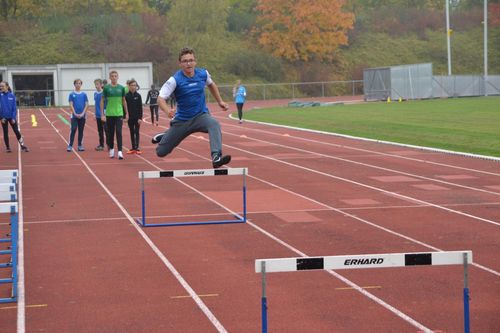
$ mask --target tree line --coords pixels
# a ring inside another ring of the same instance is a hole
[[[237,78],[253,82],[321,81],[361,79],[363,68],[411,63],[433,62],[436,74],[445,74],[446,52],[443,0],[86,0],[0,0],[0,65],[111,62],[135,62],[150,61],[154,63],[155,80],[162,83],[177,67],[177,50],[186,45],[194,47],[198,54],[199,65],[209,68],[217,77],[218,82],[232,82]],[[482,69],[482,28],[482,0],[450,0],[452,28],[452,55],[456,74],[479,74]],[[500,74],[500,0],[489,0],[489,32],[490,72]]]

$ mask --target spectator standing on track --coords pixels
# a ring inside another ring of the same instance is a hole
[[[96,90],[94,93],[95,111],[95,116],[97,125],[99,140],[99,145],[94,149],[97,151],[104,151],[104,144],[105,140],[109,150],[108,137],[106,123],[103,119],[105,115],[106,106],[104,103],[104,109],[101,109],[101,105],[103,82],[101,79],[95,79],[94,82]]]
[[[128,124],[130,132],[131,141],[132,149],[127,152],[129,154],[140,154],[142,153],[139,147],[140,135],[140,127],[142,120],[143,116],[142,99],[141,95],[137,91],[138,84],[134,79],[130,79],[128,83],[129,92],[125,96],[128,112]]]
[[[246,91],[245,87],[241,84],[241,80],[237,80],[235,85],[233,88],[233,96],[235,103],[237,107],[239,121],[240,125],[243,121],[242,119],[243,117],[243,108],[246,98]]]
[[[155,84],[151,85],[151,90],[149,90],[145,104],[149,104],[151,115],[151,120],[153,127],[155,124],[155,116],[156,118],[156,126],[158,126],[159,117],[158,104],[157,100],[159,95],[159,91],[156,89]]]
[[[115,131],[116,133],[118,157],[121,161],[123,159],[122,146],[122,132],[123,120],[126,119],[126,115],[128,112],[125,97],[125,89],[122,85],[118,84],[118,72],[113,70],[109,74],[109,76],[111,83],[104,86],[103,93],[103,97],[101,100],[101,109],[104,110],[104,104],[106,101],[106,114],[101,116],[106,123],[108,131],[109,155],[110,159],[115,157],[114,142]]]
[[[197,132],[208,133],[213,167],[218,168],[231,161],[231,155],[222,155],[222,136],[219,122],[211,116],[206,105],[205,92],[206,86],[223,111],[228,111],[228,105],[222,100],[217,86],[206,69],[196,67],[196,63],[194,50],[190,48],[183,48],[180,52],[178,57],[179,65],[181,69],[168,79],[161,88],[158,100],[160,108],[171,118],[170,128],[163,133],[155,135],[152,142],[158,144],[156,152],[159,157],[163,157],[167,155],[187,137],[191,134]],[[176,110],[168,107],[166,100],[174,93],[177,104]]]
[[[88,98],[85,92],[81,92],[82,80],[76,78],[74,81],[75,90],[69,95],[68,99],[71,111],[71,126],[69,142],[67,149],[68,153],[72,150],[75,134],[78,129],[78,151],[84,151],[83,142],[84,129],[86,121],[86,113],[88,106]]]
[[[21,134],[18,128],[17,120],[17,107],[16,98],[6,81],[0,81],[0,121],[2,125],[3,134],[4,140],[6,147],[6,152],[12,152],[9,143],[8,128],[9,123],[20,145],[22,151],[26,152],[30,151],[24,143],[24,139]]]

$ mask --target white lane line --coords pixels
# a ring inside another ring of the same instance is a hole
[[[20,147],[18,144],[18,168],[19,172],[18,183],[18,228],[19,226],[18,235],[18,280],[17,323],[17,333],[25,333],[25,307],[26,309],[25,300],[25,281],[24,258],[24,221],[23,198],[23,186],[22,155]],[[18,117],[20,117],[20,113],[18,111]]]
[[[415,327],[427,333],[432,333],[433,331],[409,316],[386,302],[367,291],[360,286],[351,281],[343,276],[333,271],[330,270],[326,272],[340,280],[352,288],[359,292],[387,310],[393,313],[397,316],[410,324]],[[310,257],[304,253],[292,246],[273,235],[260,227],[247,220],[248,223],[254,228],[275,241],[298,255],[302,257]]]
[[[431,332],[431,330],[420,324],[410,317],[363,289],[359,286],[338,274],[334,272],[330,272],[330,274],[342,280],[342,281],[385,308],[399,316],[401,318],[422,330],[426,332]],[[361,220],[362,221],[385,231],[399,236],[426,247],[442,251],[436,248],[411,238],[379,226],[370,222]],[[280,240],[276,237],[249,221],[251,226],[257,229],[281,244],[300,255],[306,255],[284,242]],[[340,211],[339,210],[296,193],[282,188],[283,190],[305,198],[311,201],[314,201],[319,204],[334,210],[338,211],[344,215],[348,215],[359,220],[356,216]],[[195,155],[203,159],[209,160],[201,156],[182,149],[190,154]],[[262,180],[262,181],[271,185],[271,186],[281,188],[278,186]],[[148,161],[152,165],[159,169],[157,166]],[[147,161],[143,156],[139,156],[146,161]],[[200,192],[193,188],[192,189],[198,192]],[[252,176],[252,178],[259,179],[257,178]],[[201,196],[203,195],[200,191]]]
[[[146,234],[137,224],[132,217],[119,201],[104,184],[83,159],[75,150],[73,152],[97,182],[127,218],[137,231],[169,270],[181,285],[188,293],[203,313],[217,330],[218,332],[225,333],[228,331],[224,327],[187,282],[149,237]],[[66,144],[68,144],[66,140],[58,131],[57,133]],[[44,112],[40,109],[47,122],[51,123]]]
[[[342,177],[336,176],[332,174],[316,170],[303,166],[265,155],[264,155],[230,145],[224,143],[224,146],[256,156],[261,158],[270,160],[309,172],[321,175],[366,188],[402,199],[429,206],[452,213],[468,217],[472,219],[477,220],[498,226],[500,226],[500,223],[495,221],[470,214],[457,210],[452,209],[436,204],[430,202],[387,190]],[[251,140],[263,142],[273,145],[287,148],[300,151],[307,152],[301,149],[257,139],[251,139]],[[323,157],[328,157],[328,155],[313,153]]]
[[[349,280],[338,274],[331,272],[332,275],[338,278],[367,297],[374,301],[410,324],[425,332],[432,332],[431,330],[397,309],[394,307],[368,292],[353,282]],[[305,254],[271,234],[251,222],[247,220],[251,226],[258,230],[279,243],[290,249],[294,252],[302,256],[306,256]],[[219,205],[224,208],[225,207],[208,197],[200,191],[193,187],[181,181],[183,183],[194,191],[205,197],[211,201]],[[151,162],[141,155],[139,157],[157,169],[162,170],[157,166]],[[208,160],[208,159],[201,156],[198,156],[203,159]],[[230,209],[225,208],[230,212]],[[137,225],[134,226],[138,229]]]
[[[410,237],[374,223],[343,210],[318,201],[314,199],[285,188],[257,177],[251,174],[250,173],[247,177],[260,181],[270,186],[281,190],[326,208],[337,212],[345,216],[347,216],[360,222],[364,223],[381,230],[414,243],[425,247],[435,251],[443,252],[444,250]],[[500,277],[500,273],[494,270],[474,262],[472,265]],[[324,174],[321,172],[317,171],[300,166],[270,158],[268,158],[299,168],[308,169],[315,173]],[[241,149],[235,147],[235,149],[266,158],[266,156]],[[202,156],[195,153],[181,148],[181,149],[190,154],[203,158]],[[411,198],[408,201],[419,201]],[[431,208],[436,205],[430,204]]]
[[[406,144],[395,142],[353,136],[342,134],[309,129],[263,122],[248,120],[248,122],[266,126],[284,128],[294,130],[301,132],[306,132],[331,136],[344,138],[357,141],[363,141],[396,146],[431,152],[435,153],[439,153],[459,156],[460,157],[469,157],[487,160],[495,162],[500,162],[500,158],[491,156],[482,155],[453,151],[436,148]],[[473,171],[486,174],[500,176],[500,173],[492,173],[485,171],[450,165],[448,164],[436,162],[428,162],[425,160],[416,159],[402,156],[379,152],[372,152],[381,155],[386,155],[398,158],[413,160],[421,162],[439,165],[457,169]],[[343,145],[329,144],[338,147],[360,151],[370,152],[370,150]],[[232,123],[227,123],[227,125],[237,128],[241,128],[241,126],[237,126]],[[270,132],[258,129],[251,129],[258,131],[263,131],[270,134]],[[307,141],[316,142],[313,140],[303,138],[303,140]],[[227,119],[226,117],[218,116],[219,119]]]
[[[354,289],[355,289],[370,299],[386,309],[390,311],[413,326],[425,332],[431,333],[433,331],[426,327],[401,311],[382,300],[346,278],[334,272],[329,271],[330,274],[336,277]],[[307,255],[263,229],[253,223],[248,218],[246,223],[270,238],[301,256],[307,257]],[[187,184],[184,184],[197,193],[218,204],[212,199],[208,197],[200,191],[193,187]],[[154,164],[141,155],[139,157],[149,164],[158,169],[160,169]],[[198,155],[201,159],[210,160],[208,159]],[[327,206],[318,202],[316,202],[320,205]],[[286,192],[295,193],[290,191],[286,190]],[[219,205],[224,208],[222,204]],[[251,177],[257,179],[259,178]]]
[[[300,151],[300,152],[322,157],[363,166],[366,167],[402,175],[404,175],[429,181],[466,189],[485,193],[493,195],[500,196],[500,192],[492,191],[480,188],[468,186],[439,179],[423,176],[416,174],[393,169],[382,167],[372,164],[365,163],[349,159],[321,153],[306,150],[281,144],[254,138],[246,136],[247,139],[277,146],[292,150]],[[467,171],[474,171],[484,173],[491,175],[500,176],[500,174],[485,172],[472,169],[467,169]],[[311,140],[306,140],[315,143],[321,144],[321,141]],[[379,153],[382,155],[387,155],[391,157],[398,157],[390,154]],[[227,134],[239,137],[239,134],[235,134],[227,132]],[[432,164],[432,162],[416,160],[428,164]],[[373,153],[377,154],[377,151],[366,151]],[[344,146],[338,146],[342,148],[347,148]],[[299,138],[301,140],[305,140],[307,139]]]

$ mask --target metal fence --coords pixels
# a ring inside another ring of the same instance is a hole
[[[247,91],[247,100],[297,99],[302,98],[311,98],[363,95],[363,80],[353,80],[351,81],[306,82],[302,83],[283,83],[261,84],[244,84]],[[19,90],[15,91],[19,107],[38,106],[61,106],[68,105],[67,98],[71,90]],[[222,98],[227,101],[231,101],[233,98],[232,93],[233,85],[218,85]],[[93,96],[94,91],[82,89],[88,96],[90,105],[94,105]],[[139,90],[145,102],[147,94],[148,87],[144,87]],[[207,101],[213,101],[213,97],[207,92]],[[58,100],[62,100],[63,105],[58,105]]]
[[[488,76],[486,79],[484,76],[474,75],[454,75],[452,76],[433,76],[433,97],[464,97],[471,96],[500,95],[500,76]]]
[[[364,98],[366,101],[375,100],[387,100],[389,97],[394,100],[399,99],[420,99],[477,96],[500,95],[500,75],[485,76],[479,75],[432,76],[432,64],[427,63],[425,64],[417,64],[377,68],[365,69],[363,73],[364,79]]]

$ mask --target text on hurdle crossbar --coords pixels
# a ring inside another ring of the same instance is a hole
[[[228,169],[206,169],[184,170],[156,171],[140,171],[138,176],[145,179],[150,178],[173,177],[173,178],[186,177],[211,176],[234,175],[243,175],[248,174],[248,168],[230,168]]]
[[[472,251],[450,251],[447,252],[409,253],[383,254],[351,255],[339,256],[311,257],[284,258],[270,259],[259,259],[255,261],[255,269],[257,273],[261,273],[262,262],[265,262],[266,270],[267,273],[278,272],[285,272],[305,270],[322,269],[328,270],[374,268],[411,266],[420,265],[452,265],[463,264],[463,256],[464,252],[468,252],[468,264],[472,263]]]

